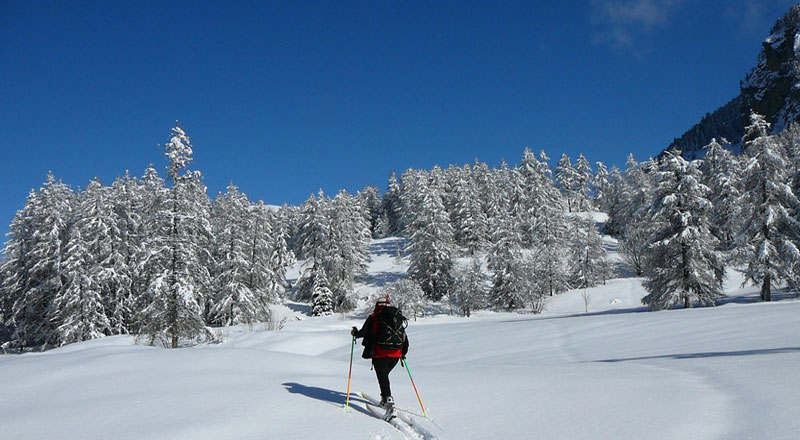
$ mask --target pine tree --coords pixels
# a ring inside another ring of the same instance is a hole
[[[225,194],[217,197],[213,205],[212,221],[216,247],[215,257],[216,265],[214,273],[215,288],[209,315],[209,322],[218,325],[232,325],[255,322],[267,318],[267,301],[263,291],[255,290],[249,282],[252,274],[250,252],[248,231],[251,227],[250,204],[245,194],[239,192],[238,187],[230,183]]]
[[[323,267],[321,266],[317,266],[314,271],[313,280],[314,280],[312,298],[312,316],[323,316],[332,314],[334,310],[333,303],[333,293],[329,287],[328,280]]]
[[[388,226],[388,234],[395,234],[400,232],[402,228],[401,221],[401,188],[397,181],[396,175],[393,170],[389,176],[387,189],[383,197],[383,212],[386,217],[386,222]]]
[[[527,261],[536,275],[534,279],[539,293],[551,296],[566,290],[569,286],[566,262],[566,239],[567,231],[562,199],[554,185],[546,154],[542,150],[539,160],[533,163],[535,174],[527,176],[529,188],[532,182],[538,182],[536,189],[528,200],[527,223],[528,242],[531,248],[536,250]]]
[[[702,162],[701,170],[703,174],[705,184],[710,188],[712,208],[710,213],[711,229],[720,242],[720,250],[730,250],[733,244],[734,236],[741,218],[741,211],[738,201],[741,196],[738,186],[740,179],[740,174],[737,161],[733,154],[714,139],[705,147],[706,155]]]
[[[26,283],[17,294],[12,307],[12,318],[15,326],[12,338],[15,345],[23,348],[39,345],[58,344],[59,338],[56,324],[54,299],[64,288],[65,274],[63,270],[65,248],[71,231],[73,219],[74,193],[68,186],[56,180],[52,173],[48,173],[46,181],[35,197],[29,197],[30,207],[24,208],[29,216],[25,226],[30,228],[30,239],[25,246],[26,253],[24,258],[26,266],[23,271]]]
[[[356,198],[361,206],[366,221],[368,222],[370,235],[373,238],[379,238],[378,233],[378,224],[383,214],[383,202],[377,187],[373,186],[366,186],[363,190],[358,192]]]
[[[413,232],[406,249],[410,256],[409,276],[419,284],[429,299],[437,300],[447,293],[452,284],[453,254],[453,235],[435,179],[432,177],[432,184],[426,187],[419,187],[422,199],[418,207],[419,212],[411,225]]]
[[[468,174],[464,173],[458,177],[454,187],[455,200],[453,213],[455,237],[457,243],[466,249],[470,256],[476,252],[484,247],[488,228],[486,216],[482,209],[476,186],[472,179]]]
[[[601,237],[594,222],[576,217],[570,220],[569,236],[570,287],[575,288],[585,288],[594,286],[605,282],[610,275],[610,267],[607,261],[607,254]]]
[[[19,298],[24,298],[27,287],[32,283],[30,271],[34,263],[30,259],[30,251],[34,238],[34,231],[32,221],[32,213],[37,193],[31,189],[26,202],[22,209],[16,212],[9,227],[8,239],[3,250],[3,257],[0,266],[0,273],[2,280],[0,287],[0,306],[2,315],[0,323],[13,337],[4,346],[21,345],[24,341],[18,340],[18,335],[14,337],[15,329],[20,324],[27,325],[24,320],[26,316],[16,316],[15,303]]]
[[[603,162],[598,161],[596,164],[596,171],[592,183],[595,191],[594,204],[600,211],[608,212],[609,198],[610,173]]]
[[[772,283],[782,281],[794,282],[793,268],[800,258],[796,242],[800,225],[796,216],[800,203],[790,187],[786,154],[784,149],[774,136],[768,135],[769,125],[761,115],[751,114],[750,118],[751,124],[747,127],[743,140],[744,147],[742,193],[739,204],[742,208],[742,217],[744,221],[738,235],[736,255],[737,261],[746,265],[745,280],[755,285],[761,285],[761,298],[766,301],[771,301]]]
[[[136,302],[143,290],[141,276],[136,270],[139,265],[137,258],[140,254],[139,250],[145,235],[145,216],[149,214],[146,209],[146,196],[144,185],[126,171],[124,177],[117,178],[112,184],[109,193],[110,200],[116,221],[118,234],[113,246],[115,257],[113,261],[114,273],[117,279],[115,300],[112,305],[107,305],[107,313],[113,317],[110,321],[112,333],[135,333],[139,331],[139,322],[136,316],[138,309]]]
[[[630,219],[625,217],[625,209],[628,198],[629,188],[621,172],[616,166],[612,166],[609,176],[608,184],[605,188],[602,199],[603,209],[608,215],[604,230],[606,234],[619,237],[624,231],[626,223]]]
[[[510,310],[525,307],[525,284],[521,254],[522,239],[511,217],[497,219],[493,240],[493,244],[488,255],[488,267],[493,272],[492,287],[490,293],[491,303],[498,308]]]
[[[330,211],[332,228],[328,248],[331,252],[326,255],[325,264],[326,272],[329,276],[331,289],[334,293],[335,310],[339,311],[350,310],[355,307],[354,290],[354,283],[356,279],[366,274],[366,263],[369,259],[367,249],[371,236],[369,222],[362,216],[362,208],[358,200],[350,195],[345,191],[340,191],[332,202]]]
[[[103,337],[110,332],[110,324],[106,314],[101,293],[102,285],[95,272],[101,267],[97,256],[90,252],[88,243],[83,240],[80,230],[92,230],[91,224],[93,219],[88,217],[81,220],[76,226],[72,228],[65,252],[65,257],[62,268],[66,281],[54,301],[55,314],[54,319],[58,326],[59,341],[61,345]]]
[[[87,268],[90,279],[90,288],[97,288],[102,294],[102,303],[108,322],[107,334],[122,334],[129,333],[127,323],[132,315],[132,301],[131,288],[132,282],[131,269],[125,254],[128,250],[123,240],[123,233],[120,226],[124,223],[115,210],[114,189],[104,186],[96,179],[91,181],[86,190],[80,195],[76,210],[76,228],[80,229],[82,244],[91,256],[91,267]]]
[[[270,238],[269,243],[269,253],[268,267],[269,281],[266,291],[266,296],[269,302],[278,304],[283,297],[287,286],[286,274],[289,267],[295,264],[295,258],[293,253],[288,246],[288,239],[287,210],[281,209],[277,215],[274,215],[265,209],[261,201],[256,209],[260,212],[267,215],[267,233]]]
[[[480,261],[476,258],[472,258],[468,266],[457,269],[454,288],[449,296],[451,302],[459,311],[463,316],[470,317],[472,312],[486,306],[486,295],[487,291],[483,272],[481,268]]]
[[[724,265],[717,250],[717,241],[710,229],[709,213],[712,205],[709,200],[710,189],[701,182],[702,176],[695,163],[688,162],[677,153],[669,153],[663,159],[656,195],[650,213],[657,227],[649,242],[653,254],[650,258],[651,264],[644,286],[650,293],[641,300],[653,310],[663,309],[681,301],[686,308],[691,307],[693,302],[703,305],[714,305],[722,296],[722,283],[724,275]]]
[[[571,212],[578,210],[577,196],[577,188],[579,176],[572,164],[570,159],[566,154],[562,154],[561,159],[557,162],[555,177],[556,186],[561,192],[565,200],[567,201],[568,211]]]
[[[298,257],[307,260],[310,265],[305,268],[294,288],[296,299],[300,301],[307,301],[312,299],[314,284],[314,277],[320,266],[324,265],[328,254],[332,230],[328,213],[329,200],[325,198],[324,194],[320,189],[318,199],[312,194],[301,207],[298,216],[298,231],[297,248],[299,253]]]
[[[584,212],[593,210],[591,193],[591,189],[593,178],[591,167],[587,159],[583,154],[579,154],[578,158],[575,165],[575,177],[574,188],[575,202],[577,211]]]
[[[153,275],[148,288],[151,302],[144,311],[147,331],[154,339],[163,336],[172,348],[177,348],[181,339],[197,340],[206,332],[204,318],[208,313],[209,304],[205,296],[211,284],[209,271],[211,231],[209,219],[209,201],[199,172],[189,170],[193,152],[188,136],[180,127],[174,127],[169,141],[165,146],[165,154],[168,160],[168,177],[173,185],[165,192],[161,210],[151,219],[149,230],[150,236],[143,247],[147,254],[141,258],[143,269]]]

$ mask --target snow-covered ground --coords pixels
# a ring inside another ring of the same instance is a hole
[[[644,293],[639,278],[621,278],[591,289],[567,292],[549,301],[543,314],[481,312],[471,318],[437,315],[411,322],[409,365],[431,420],[420,419],[420,425],[439,439],[795,439],[800,431],[800,301],[789,297],[773,303],[757,303],[755,288],[739,289],[740,279],[731,272],[726,303],[716,308],[646,312],[639,302]],[[221,332],[227,340],[219,344],[172,350],[136,345],[132,337],[114,337],[71,345],[42,353],[0,356],[0,439],[403,439],[401,432],[371,414],[360,399],[352,395],[348,414],[344,409],[350,353],[349,327],[362,323],[364,311],[345,317],[305,318],[302,305],[290,304],[275,313],[288,318],[280,331],[268,331],[264,325],[233,327]],[[385,283],[402,276],[407,264],[397,257],[396,239],[374,241],[369,279],[360,289],[365,298]],[[399,366],[391,374],[393,392],[399,406],[417,412],[421,411],[406,371]],[[376,379],[356,345],[351,389],[378,395]]]

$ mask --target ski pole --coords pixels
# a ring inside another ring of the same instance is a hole
[[[418,398],[418,400],[422,409],[423,414],[427,420],[429,418],[428,417],[424,406],[417,388],[414,382],[407,360],[404,359],[406,358],[401,358],[401,362],[405,367],[407,371],[411,381],[413,387]]]
[[[350,358],[350,365],[348,377],[347,394],[345,411],[347,413],[349,409],[350,391],[351,379],[352,375],[353,355],[353,351],[356,339],[353,335],[352,340]]]

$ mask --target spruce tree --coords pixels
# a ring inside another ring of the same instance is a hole
[[[152,275],[148,288],[148,296],[151,301],[145,310],[146,329],[153,339],[164,337],[166,344],[173,348],[178,348],[180,339],[197,340],[207,333],[204,318],[210,311],[206,296],[211,285],[209,263],[212,259],[209,251],[212,234],[209,218],[209,201],[199,172],[189,170],[193,152],[191,143],[185,132],[179,127],[174,127],[170,140],[165,146],[165,154],[168,160],[168,177],[172,184],[164,194],[161,208],[151,220],[148,239],[143,246],[145,254],[141,259],[143,268]]]
[[[81,230],[90,230],[91,218],[86,218],[72,228],[65,252],[65,257],[62,269],[66,280],[61,291],[57,294],[54,303],[55,312],[54,316],[61,345],[102,337],[111,332],[110,324],[103,306],[102,289],[103,287],[97,274],[100,264],[98,256],[90,252],[89,245],[83,238]]]
[[[759,114],[751,114],[750,123],[743,138],[744,153],[743,164],[742,195],[739,203],[744,221],[739,232],[735,260],[747,266],[744,273],[746,282],[761,286],[760,298],[765,301],[771,301],[772,282],[795,282],[793,268],[800,259],[800,253],[796,244],[800,225],[796,216],[800,202],[791,189],[788,172],[789,168],[785,150],[777,138],[768,134],[769,124]]]
[[[75,196],[71,188],[55,179],[52,173],[48,173],[47,179],[34,198],[29,198],[30,207],[25,209],[29,216],[26,226],[31,228],[30,241],[25,245],[26,251],[24,275],[26,282],[13,304],[12,311],[14,326],[13,343],[22,348],[40,345],[44,346],[58,343],[59,337],[57,329],[56,308],[54,302],[58,294],[63,290],[66,274],[63,269],[66,247],[72,227]]]
[[[448,292],[453,280],[453,233],[434,177],[432,184],[426,187],[419,187],[422,196],[417,217],[412,221],[413,232],[406,249],[410,256],[409,276],[419,284],[427,297],[437,301]]]
[[[650,213],[657,227],[650,241],[651,263],[644,286],[650,293],[641,300],[652,310],[664,309],[675,303],[682,303],[687,308],[696,303],[700,305],[714,305],[723,296],[722,287],[724,268],[722,259],[717,250],[717,238],[711,233],[709,216],[712,205],[709,200],[710,189],[701,182],[702,176],[695,163],[688,162],[678,153],[670,152],[663,158],[654,201]]]
[[[487,290],[485,280],[479,259],[472,257],[468,266],[457,269],[455,279],[455,284],[449,296],[451,304],[455,306],[463,316],[470,317],[473,312],[485,306]]]
[[[711,189],[711,198],[712,208],[710,213],[711,229],[720,242],[720,250],[730,250],[733,245],[734,236],[741,220],[741,209],[738,202],[742,194],[739,189],[740,173],[736,157],[720,143],[713,139],[705,148],[706,154],[701,166],[704,182]]]
[[[210,309],[208,321],[216,325],[234,325],[242,323],[250,323],[267,318],[267,302],[262,291],[254,290],[250,282],[252,257],[248,231],[251,227],[250,204],[245,194],[241,193],[233,183],[228,186],[225,194],[217,197],[213,205],[212,222],[216,248],[215,255],[216,266],[213,274],[215,287]]]
[[[314,280],[312,296],[312,316],[323,316],[332,314],[334,310],[333,295],[328,283],[328,279],[325,273],[325,269],[321,266],[317,266],[314,270],[313,280]]]

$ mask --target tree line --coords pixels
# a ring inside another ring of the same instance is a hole
[[[409,257],[408,277],[382,288],[415,317],[423,312],[426,301],[441,301],[465,316],[481,308],[542,310],[546,298],[570,289],[591,287],[615,276],[600,232],[618,237],[621,254],[637,275],[646,277],[644,304],[655,310],[674,306],[715,305],[721,297],[726,267],[742,268],[748,282],[761,286],[761,298],[769,301],[774,287],[797,288],[800,205],[800,128],[794,125],[774,136],[764,118],[754,114],[741,142],[742,155],[735,155],[725,140],[710,142],[703,159],[690,161],[673,151],[640,163],[629,155],[625,171],[596,162],[593,168],[582,154],[574,162],[564,154],[553,167],[547,153],[525,149],[519,165],[491,167],[477,160],[473,164],[391,173],[384,194],[371,185],[353,195],[341,191],[331,198],[320,191],[298,206],[269,207],[260,201],[253,203],[233,184],[211,201],[199,171],[191,170],[192,146],[184,130],[175,126],[165,147],[166,179],[150,166],[141,178],[124,174],[107,187],[95,179],[83,190],[75,191],[49,174],[41,189],[29,193],[25,206],[12,219],[0,269],[0,336],[8,347],[54,346],[113,334],[138,333],[173,347],[210,336],[210,327],[270,320],[270,306],[289,298],[310,303],[313,316],[353,310],[359,298],[354,286],[365,275],[370,239],[404,235],[403,254]],[[299,278],[290,286],[285,275],[297,258],[304,262]],[[583,212],[602,211],[609,215],[603,231]]]

